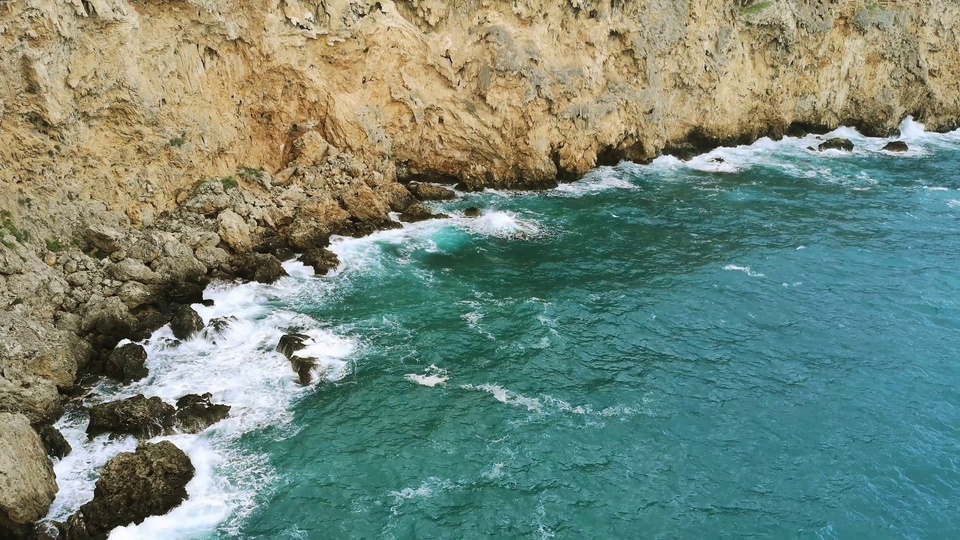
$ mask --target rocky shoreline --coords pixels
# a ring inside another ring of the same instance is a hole
[[[230,327],[231,317],[215,318],[205,323],[190,305],[204,302],[203,290],[213,279],[272,282],[286,274],[280,262],[299,256],[319,277],[338,266],[337,256],[327,249],[331,235],[360,236],[401,225],[392,218],[410,222],[447,216],[432,213],[422,202],[455,199],[455,192],[438,185],[413,182],[401,184],[325,143],[300,152],[291,167],[277,174],[247,170],[229,178],[204,179],[182,197],[177,208],[159,219],[154,227],[134,228],[113,212],[87,213],[71,249],[34,251],[28,243],[0,247],[0,294],[18,298],[0,317],[0,412],[4,436],[0,438],[0,462],[7,473],[0,505],[0,530],[6,537],[85,538],[170,510],[186,497],[183,488],[192,476],[189,458],[173,445],[163,446],[163,463],[187,461],[171,468],[176,486],[131,483],[121,472],[101,477],[94,499],[64,523],[36,526],[57,492],[50,459],[64,457],[70,446],[53,426],[66,400],[82,401],[89,384],[104,376],[125,384],[148,376],[146,349],[135,343],[120,344],[122,340],[140,341],[167,323],[178,341],[202,334],[213,339]],[[211,394],[182,396],[175,405],[141,395],[92,407],[87,434],[131,435],[143,442],[135,453],[118,455],[104,470],[135,470],[149,465],[112,466],[116,463],[150,461],[158,445],[144,442],[159,435],[198,432],[228,416],[231,407],[210,402]],[[275,349],[290,361],[292,374],[303,384],[311,384],[315,359],[298,356],[310,337],[292,332],[282,337]],[[133,513],[108,510],[117,489],[144,501]],[[809,151],[853,150],[850,140],[832,138]],[[901,152],[907,145],[896,140],[884,150]],[[711,148],[701,147],[679,156],[688,159]],[[177,493],[154,501],[148,492]],[[477,216],[480,210],[470,207],[464,215]],[[156,480],[167,483],[166,472]],[[97,512],[117,514],[108,519]]]
[[[101,476],[94,500],[57,528],[33,525],[44,516],[57,491],[50,457],[62,458],[70,447],[53,426],[66,401],[81,402],[91,383],[105,376],[126,384],[147,377],[146,350],[136,343],[119,344],[124,340],[141,341],[167,323],[178,341],[200,334],[215,338],[231,325],[230,316],[205,323],[190,305],[204,302],[203,290],[212,280],[272,282],[287,274],[280,263],[297,255],[320,276],[337,267],[337,256],[326,249],[331,235],[360,236],[401,225],[392,216],[408,222],[438,217],[419,202],[453,198],[453,192],[438,186],[398,184],[352,156],[325,144],[300,150],[291,167],[275,175],[259,170],[245,170],[232,177],[203,179],[152,227],[132,227],[121,214],[93,209],[82,214],[81,225],[62,249],[38,248],[29,240],[0,246],[0,297],[14,299],[0,317],[0,422],[3,426],[0,446],[0,537],[91,538],[117,526],[167,511],[178,504],[193,468],[179,465],[169,469],[180,481],[174,488],[133,482],[126,475],[159,459],[163,463],[190,460],[169,442],[158,459],[151,456],[158,446],[143,442],[134,455],[120,454],[106,468],[116,474]],[[210,402],[210,394],[181,396],[176,405],[141,396],[91,407],[88,434],[132,435],[143,441],[159,435],[197,432],[228,416],[230,407]],[[295,355],[305,337],[287,336],[297,344],[277,348],[291,361],[291,375],[309,385],[314,360]],[[110,508],[119,484],[131,498],[146,497],[136,510],[118,513]],[[182,493],[153,500],[147,494],[158,490]],[[132,460],[148,464],[113,465]],[[155,481],[166,482],[164,471]]]

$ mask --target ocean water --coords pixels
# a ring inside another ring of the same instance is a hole
[[[169,437],[190,455],[198,469],[187,502],[167,515],[113,531],[116,538],[950,538],[960,526],[960,134],[932,135],[908,119],[901,128],[911,150],[902,156],[879,151],[886,141],[839,129],[858,146],[853,154],[808,152],[814,137],[715,150],[686,164],[665,156],[650,165],[603,168],[549,193],[475,193],[436,207],[456,216],[467,206],[481,207],[484,216],[425,222],[359,239],[338,239],[333,247],[343,262],[335,275],[318,278],[297,262],[286,264],[292,275],[272,286],[218,284],[206,292],[216,305],[199,310],[204,319],[230,314],[239,319],[223,336],[201,336],[171,348],[167,329],[148,340],[150,377],[127,388],[103,382],[92,402],[142,393],[172,400],[188,392],[213,392],[215,401],[232,404],[232,417],[197,436]],[[73,412],[59,422],[76,451],[55,466],[62,489],[49,517],[63,519],[92,496],[96,466],[136,444],[130,439],[86,441],[83,412]],[[311,334],[320,383],[303,388],[274,346],[284,331]]]

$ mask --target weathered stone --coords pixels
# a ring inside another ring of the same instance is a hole
[[[228,316],[226,317],[220,317],[212,318],[203,330],[203,334],[206,338],[211,339],[222,337],[230,327],[239,320],[233,316]]]
[[[203,329],[204,325],[203,321],[199,314],[191,307],[187,305],[182,305],[175,310],[170,322],[171,329],[175,337],[182,340],[187,340]]]
[[[423,205],[418,203],[410,206],[399,216],[400,220],[406,222],[417,222],[432,219],[450,217],[444,214],[435,214],[428,208]]]
[[[283,335],[279,341],[276,350],[289,359],[298,351],[303,349],[308,345],[304,342],[313,339],[309,336],[304,334],[293,333]]]
[[[37,431],[48,455],[52,458],[62,459],[72,451],[72,447],[59,430],[52,425],[47,424],[40,427]]]
[[[206,393],[202,395],[189,394],[180,398],[176,403],[177,409],[175,416],[174,429],[184,433],[196,433],[228,417],[231,407],[223,404],[212,404],[210,400],[213,394]]]
[[[106,271],[107,275],[116,280],[121,282],[132,281],[137,281],[143,283],[155,283],[159,280],[159,275],[144,264],[131,258],[126,258],[107,266]]]
[[[837,150],[849,152],[853,152],[854,146],[850,140],[842,138],[831,138],[822,143],[818,147],[818,151],[833,150]]]
[[[252,242],[249,228],[244,219],[230,209],[227,209],[220,213],[217,219],[218,225],[218,233],[223,242],[229,246],[233,250],[238,253],[244,253],[250,250],[252,246]]]
[[[174,423],[175,408],[158,397],[146,398],[141,394],[129,398],[96,405],[90,408],[90,420],[87,430],[88,435],[92,437],[103,433],[126,434],[133,435],[138,438],[146,439],[167,433]]]
[[[429,201],[452,200],[456,198],[456,194],[454,191],[438,185],[428,183],[410,182],[407,186],[410,192],[420,201]]]
[[[32,523],[38,520],[45,515],[58,490],[52,465],[39,436],[31,426],[29,420],[23,415],[7,413],[0,413],[0,538],[24,538],[29,533]]]
[[[140,445],[135,452],[120,453],[104,467],[96,484],[93,501],[83,505],[78,512],[70,517],[64,527],[67,539],[81,539],[101,537],[114,528],[132,523],[140,523],[149,516],[164,514],[179,505],[187,498],[186,485],[194,476],[195,470],[187,455],[168,440],[157,443],[145,443]]]
[[[235,259],[233,264],[236,275],[243,279],[265,283],[273,283],[279,278],[288,275],[277,258],[271,255],[252,252],[240,256]]]
[[[909,148],[906,142],[900,141],[891,141],[886,144],[882,149],[883,151],[894,152],[908,152]]]
[[[125,237],[123,232],[117,229],[104,225],[92,225],[84,231],[83,236],[88,245],[98,250],[104,255],[108,255],[122,248],[121,242]]]
[[[467,207],[463,212],[465,217],[473,218],[481,216],[482,212],[480,208],[474,207]]]
[[[316,275],[325,275],[331,270],[336,269],[339,265],[339,260],[336,254],[324,248],[315,248],[306,251],[300,258],[301,262],[313,268]]]
[[[106,375],[119,381],[127,383],[142,379],[148,375],[148,370],[146,366],[147,353],[143,346],[133,343],[129,343],[113,349],[105,365],[104,371]]]
[[[287,240],[278,236],[269,236],[253,249],[258,253],[274,255],[279,261],[286,261],[292,259],[295,255]]]

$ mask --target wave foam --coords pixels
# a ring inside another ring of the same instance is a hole
[[[745,273],[751,277],[766,277],[765,274],[757,272],[753,272],[749,266],[741,266],[730,264],[723,267],[724,270],[731,271],[740,271]]]

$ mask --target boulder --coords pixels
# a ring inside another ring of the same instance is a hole
[[[211,393],[206,393],[202,395],[189,394],[182,397],[176,402],[177,409],[174,426],[178,431],[185,433],[196,433],[228,417],[231,407],[223,404],[214,404],[210,403]]]
[[[339,260],[336,254],[324,248],[313,248],[305,252],[300,259],[302,263],[312,267],[315,271],[316,275],[325,275],[331,270],[336,269],[339,265]]]
[[[52,464],[46,453],[40,437],[31,426],[28,418],[21,414],[0,413],[0,538],[25,538],[34,523],[45,515],[58,490]]]
[[[905,152],[909,150],[907,143],[900,141],[891,141],[886,144],[882,149],[883,151],[894,152]]]
[[[90,420],[87,430],[87,434],[92,437],[107,432],[111,432],[115,434],[129,434],[139,438],[147,439],[167,433],[173,425],[174,421],[175,408],[158,397],[145,398],[141,393],[130,398],[96,405],[90,408]]]
[[[417,222],[432,219],[450,217],[444,214],[435,214],[428,208],[423,205],[418,203],[411,206],[404,211],[399,217],[400,220],[406,222]]]
[[[55,384],[44,378],[12,368],[0,369],[0,412],[7,412],[23,414],[33,423],[53,422],[61,412],[61,397]]]
[[[188,339],[203,329],[204,325],[203,320],[193,308],[187,305],[183,305],[176,309],[170,321],[170,326],[175,337],[182,340]]]
[[[104,467],[96,483],[93,500],[83,505],[78,512],[70,517],[64,527],[67,538],[76,539],[103,537],[112,529],[133,523],[139,524],[149,516],[165,514],[183,502],[187,497],[186,486],[196,473],[194,467],[185,453],[168,440],[157,443],[145,443],[140,445],[135,452],[120,453]]]
[[[833,150],[837,150],[849,152],[853,152],[854,146],[850,140],[843,138],[831,138],[822,143],[818,147],[818,151]]]
[[[108,255],[122,248],[121,243],[126,236],[122,231],[103,225],[92,225],[83,232],[83,238],[89,246],[99,251],[104,255]]]
[[[132,281],[136,281],[142,283],[155,283],[159,280],[159,275],[141,262],[130,258],[124,258],[118,262],[108,265],[106,269],[107,275],[113,279],[123,282]]]
[[[249,227],[243,218],[231,210],[227,209],[220,213],[217,219],[218,225],[218,233],[222,241],[236,252],[241,253],[251,250],[252,244]]]
[[[113,350],[107,360],[104,369],[106,375],[116,380],[127,383],[145,378],[148,374],[148,370],[145,365],[147,358],[147,353],[143,346],[133,343],[129,343],[118,347]]]
[[[474,217],[478,217],[482,215],[481,209],[476,207],[469,207],[464,209],[463,213],[465,217],[473,218]]]
[[[307,346],[306,342],[312,340],[311,336],[295,333],[283,335],[279,341],[276,350],[289,359],[298,351],[303,349]]]
[[[212,318],[204,329],[202,334],[209,339],[211,339],[223,336],[232,324],[238,321],[237,317],[231,316],[221,317]]]
[[[272,255],[252,252],[240,256],[235,259],[233,263],[235,274],[242,279],[260,282],[269,284],[274,282],[280,278],[287,275],[280,262],[277,258]]]
[[[269,236],[253,249],[258,253],[274,255],[279,261],[286,261],[292,259],[295,255],[287,240],[278,236]]]
[[[52,425],[47,424],[42,426],[37,429],[38,434],[47,453],[51,458],[61,459],[67,455],[72,451],[72,447],[59,430]]]
[[[312,371],[316,366],[318,362],[315,358],[301,357],[295,355],[290,358],[291,364],[295,372],[297,373],[299,382],[303,385],[307,385],[311,383],[313,378]]]
[[[411,194],[417,199],[421,201],[429,201],[452,200],[456,198],[456,194],[454,191],[438,185],[426,183],[410,182],[407,187]]]

